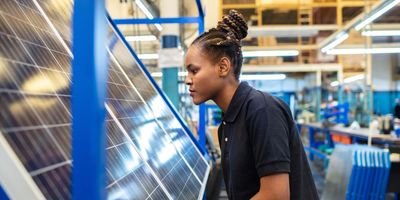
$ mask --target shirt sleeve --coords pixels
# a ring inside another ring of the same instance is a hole
[[[264,176],[280,173],[290,173],[290,153],[288,137],[289,139],[289,132],[288,123],[281,108],[277,105],[275,106],[269,106],[259,109],[251,114],[247,119],[247,127],[252,148],[257,172],[260,178]]]

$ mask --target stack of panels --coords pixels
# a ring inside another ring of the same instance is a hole
[[[365,148],[354,151],[353,156],[353,171],[350,178],[350,183],[346,195],[346,199],[350,200],[357,199],[385,199],[386,190],[390,169],[391,162],[390,161],[390,154],[388,151],[374,148]]]
[[[71,199],[71,169],[72,165],[71,148],[71,112],[70,108],[71,96],[71,25],[72,2],[68,0],[1,0],[0,5],[0,73],[0,141],[4,139],[46,199]],[[107,130],[107,189],[109,199],[196,199],[201,198],[209,169],[208,165],[189,137],[183,126],[176,118],[171,110],[144,73],[139,61],[134,59],[130,50],[122,41],[111,22],[109,28],[109,70],[106,126]]]
[[[335,144],[335,147],[329,159],[329,163],[325,179],[325,184],[322,195],[321,199],[328,200],[345,199],[346,191],[349,184],[350,177],[353,173],[351,162],[353,158],[352,155],[356,145],[347,145]]]
[[[384,199],[388,180],[391,163],[389,157],[390,155],[388,151],[373,147],[370,147],[362,145],[343,145],[337,144],[331,156],[326,177],[326,181],[322,197],[325,200],[346,199],[350,200],[357,199]]]

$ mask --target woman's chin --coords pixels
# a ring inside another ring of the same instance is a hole
[[[195,105],[198,105],[206,101],[196,98],[193,98],[192,100]]]
[[[196,105],[198,105],[202,103],[201,101],[197,101],[193,99],[193,103]]]

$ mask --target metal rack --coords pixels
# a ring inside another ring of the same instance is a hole
[[[92,0],[88,1],[76,1],[74,5],[73,38],[73,77],[72,100],[73,122],[73,156],[74,164],[72,184],[74,199],[105,199],[105,154],[104,150],[105,142],[105,131],[103,126],[105,119],[105,109],[104,104],[106,95],[107,71],[107,53],[105,48],[97,48],[103,46],[102,41],[106,41],[107,25],[106,11],[104,5],[104,0]],[[161,18],[145,19],[118,19],[112,20],[109,16],[108,19],[115,28],[117,24],[132,24],[195,23],[199,23],[199,33],[204,32],[204,12],[200,0],[196,0],[199,13],[198,17]],[[190,133],[189,129],[166,96],[151,77],[150,73],[146,69],[143,63],[139,62],[140,66],[165,101],[175,116],[188,133]],[[204,156],[208,154],[205,149],[205,133],[201,127],[206,123],[200,120],[199,139],[198,143],[192,134],[188,134]],[[129,48],[133,56],[138,60],[138,56]],[[116,29],[119,37],[123,38],[123,34]],[[204,105],[200,105],[200,111],[204,110]],[[96,166],[96,169],[88,168],[88,166]],[[126,40],[122,41],[129,47]],[[87,146],[79,145],[86,142]],[[79,66],[86,66],[85,68]]]

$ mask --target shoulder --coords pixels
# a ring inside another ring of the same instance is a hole
[[[247,111],[247,115],[249,116],[257,112],[264,111],[262,112],[277,113],[277,112],[282,113],[289,112],[290,114],[289,108],[286,103],[282,100],[278,98],[273,96],[269,93],[260,91],[253,88],[250,92],[246,101],[245,104]]]

